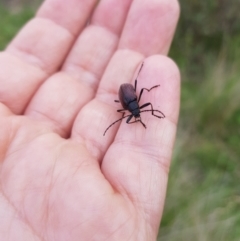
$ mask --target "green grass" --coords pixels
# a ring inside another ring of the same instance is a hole
[[[240,47],[240,36],[235,36],[228,39],[224,46],[220,44],[212,47],[212,38],[205,38],[202,43],[195,44],[191,35],[184,35],[178,32],[172,46],[171,55],[175,61],[179,64],[182,75],[182,90],[180,119],[179,126],[170,175],[166,204],[158,240],[165,241],[240,241],[240,235],[240,188],[239,184],[240,170],[240,87]],[[1,24],[0,49],[4,48],[24,23],[33,15],[33,11],[24,9],[20,12],[13,14],[0,6],[0,20]],[[219,42],[222,42],[223,37],[219,35]]]
[[[25,24],[27,20],[31,18],[34,14],[33,10],[28,8],[24,8],[20,11],[14,13],[5,8],[0,5],[0,34],[0,50],[2,50],[6,47],[8,43],[14,36],[19,29]]]
[[[165,209],[158,240],[165,241],[216,241],[240,241],[240,189],[239,185],[240,169],[240,84],[240,63],[238,49],[238,37],[233,37],[230,43],[217,53],[209,51],[200,54],[200,65],[195,67],[192,61],[193,66],[197,71],[192,71],[189,60],[183,60],[174,49],[177,45],[173,45],[172,55],[180,65],[183,77],[182,84],[181,109],[179,127],[171,171]]]

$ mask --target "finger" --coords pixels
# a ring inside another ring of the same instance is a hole
[[[141,62],[144,55],[160,53],[160,54],[164,54],[164,49],[168,49],[171,39],[166,40],[161,36],[167,36],[170,31],[173,36],[179,14],[179,6],[176,0],[162,0],[158,1],[154,0],[147,1],[134,1],[129,12],[121,37],[119,47],[115,54],[112,58],[99,86],[98,93],[101,97],[108,100],[109,96],[108,93],[118,93],[119,86],[123,83],[130,82],[134,71]],[[163,27],[168,24],[169,19],[172,19],[173,24],[168,29]],[[133,41],[134,39],[136,45],[132,46],[128,39],[131,35]],[[141,40],[146,41],[145,44],[141,44]],[[145,39],[146,35],[148,35],[149,39]],[[127,74],[127,78],[123,78],[125,74]],[[167,12],[163,15],[161,15],[162,12]],[[139,18],[144,19],[138,22]],[[128,63],[129,67],[124,63]],[[139,27],[134,27],[136,25]],[[150,31],[150,36],[148,33]],[[155,22],[155,24],[151,23]]]
[[[31,118],[45,123],[56,133],[65,138],[69,137],[70,131],[74,120],[79,110],[86,102],[92,98],[94,94],[93,90],[86,85],[81,84],[80,82],[63,72],[59,72],[48,79],[39,89],[31,101],[26,110],[24,114]]]
[[[113,63],[116,63],[117,57],[113,59],[107,69],[103,79],[107,78],[115,78],[116,84],[110,85],[108,90],[106,91],[99,92],[95,99],[83,108],[78,115],[75,121],[72,132],[72,138],[77,140],[81,143],[85,144],[92,155],[94,155],[100,163],[104,154],[109,146],[113,140],[115,136],[120,123],[121,122],[117,123],[108,130],[107,134],[103,137],[104,132],[109,125],[113,122],[119,119],[122,115],[116,112],[117,109],[122,109],[121,105],[113,101],[118,98],[116,94],[116,90],[119,86],[121,82],[128,82],[130,79],[133,82],[138,70],[137,66],[132,66],[137,60],[134,55],[129,54],[127,51],[125,57],[126,61],[122,63],[122,68],[114,68]],[[163,63],[163,70],[166,71],[166,67]],[[134,69],[136,70],[134,75]]]
[[[76,140],[86,146],[89,151],[99,162],[102,160],[103,156],[114,137],[116,133],[117,129],[113,129],[111,134],[103,138],[103,134],[106,128],[111,122],[113,120],[120,118],[121,114],[117,113],[116,110],[121,108],[121,106],[113,101],[118,98],[117,95],[117,90],[121,83],[128,82],[132,80],[134,76],[134,71],[137,67],[136,63],[141,59],[142,55],[133,54],[128,51],[122,51],[116,53],[111,60],[102,78],[101,85],[105,82],[109,82],[108,86],[103,85],[103,87],[100,87],[96,96],[94,99],[82,108],[74,122],[72,131],[71,138]],[[117,128],[118,124],[114,127]]]
[[[22,113],[22,112],[32,95],[36,90],[41,83],[46,78],[46,74],[40,69],[34,66],[30,65],[16,57],[9,54],[5,52],[1,53],[0,54],[0,101],[8,107],[13,113],[18,114]]]
[[[46,81],[37,92],[26,110],[25,114],[35,119],[47,122],[52,128],[56,132],[62,136],[67,137],[72,127],[72,124],[77,114],[82,107],[84,105],[93,98],[100,79],[105,68],[116,48],[121,30],[124,24],[127,13],[132,0],[125,0],[121,1],[113,0],[104,0],[100,2],[95,11],[90,25],[82,32],[71,51],[61,71],[50,78]],[[109,21],[109,18],[115,14],[114,21]]]
[[[1,100],[4,103],[15,113],[19,114],[25,109],[26,105],[37,89],[46,78],[50,74],[57,70],[61,66],[63,61],[72,45],[75,39],[75,35],[84,27],[88,16],[94,6],[95,0],[87,1],[70,0],[66,2],[62,0],[46,0],[43,4],[37,16],[28,23],[26,25],[9,45],[7,48],[5,53],[0,53],[0,62],[5,68],[1,68],[0,85],[0,93],[5,93]],[[69,15],[70,8],[74,9]],[[19,90],[14,93],[13,90]]]
[[[71,51],[63,67],[63,71],[64,71],[78,80],[90,86],[95,89],[98,85],[100,79],[105,69],[117,46],[122,28],[132,0],[124,0],[120,1],[114,0],[104,0],[99,3],[96,9],[91,20],[91,24],[87,27],[79,37]],[[110,22],[109,19],[115,19]]]
[[[87,103],[94,96],[96,87],[103,72],[118,43],[119,34],[124,24],[125,19],[131,0],[118,1],[114,0],[105,0],[100,2],[93,16],[91,23],[83,32],[79,37],[71,51],[60,73],[56,74],[45,82],[38,91],[30,103],[25,113],[26,114],[38,120],[44,121],[50,125],[54,131],[64,137],[68,136],[71,129],[74,118],[83,105]],[[109,12],[110,15],[114,13],[110,7],[114,5],[118,9],[118,13],[111,24],[106,18],[106,12]]]
[[[44,4],[42,6],[39,10],[37,14],[37,17],[48,19],[68,30],[72,35],[77,36],[84,27],[94,7],[97,2],[96,0],[85,1],[79,0],[72,0],[68,1],[60,0],[45,0]]]
[[[116,132],[113,129],[113,136],[109,136],[102,141],[100,137],[106,128],[109,121],[105,118],[111,116],[113,109],[113,101],[116,97],[120,84],[130,81],[133,77],[134,70],[141,61],[141,60],[145,50],[140,47],[137,49],[139,52],[134,51],[125,45],[126,50],[121,49],[116,52],[112,58],[104,74],[99,87],[96,99],[92,101],[89,105],[80,112],[75,122],[72,133],[72,138],[76,138],[86,144],[91,152],[95,154],[100,161],[103,154],[113,138]],[[154,31],[145,47],[149,49],[149,53],[160,50],[156,46],[155,41],[151,39],[157,39],[160,45],[164,46],[161,36],[165,34],[166,29],[160,28],[159,31]],[[154,16],[154,20],[151,20],[151,15],[149,9],[147,8],[146,18],[146,22],[141,21],[141,28],[138,28],[139,33],[133,34],[135,39],[146,34],[145,28],[153,21],[157,21],[158,15]],[[134,2],[132,5],[125,24],[123,32],[124,32],[128,25],[128,22],[132,19],[138,18],[142,13],[133,11],[135,5],[139,5],[143,2],[137,1],[137,3]],[[177,18],[179,8],[178,5],[174,5],[176,10],[169,13],[172,18]],[[161,12],[161,7],[162,1],[160,1],[161,4],[157,5],[157,10]],[[165,14],[161,19],[164,23],[164,16],[168,22],[168,18]],[[125,38],[123,33],[121,40]],[[112,114],[112,118],[117,114]],[[173,29],[169,31],[174,31],[174,26]],[[115,128],[118,127],[117,123]]]
[[[103,174],[116,190],[129,199],[138,207],[140,212],[145,215],[144,218],[156,232],[162,212],[167,182],[167,174],[171,157],[172,146],[175,138],[176,126],[179,108],[179,72],[175,64],[167,58],[162,56],[154,56],[145,60],[143,69],[139,77],[138,88],[138,94],[142,87],[149,87],[160,84],[160,87],[152,90],[148,95],[143,94],[141,103],[150,102],[167,116],[162,120],[152,116],[147,111],[142,117],[147,126],[147,131],[138,123],[130,125],[123,122],[117,136],[103,160],[102,167]],[[111,132],[103,138],[101,136],[104,131],[103,126],[117,119],[117,114],[112,106],[112,111],[110,105],[114,102],[108,103],[108,100],[115,99],[114,96],[109,94],[109,98],[99,100],[100,94],[92,101],[82,109],[75,122],[71,138],[75,139],[82,143],[87,147],[88,151],[100,161],[106,146],[112,141],[115,131],[113,126]],[[117,74],[117,69],[112,68],[112,74],[119,78]],[[130,58],[124,58],[131,63]],[[110,74],[110,69],[105,72]],[[132,78],[132,83],[134,82],[134,78]],[[138,70],[136,69],[135,77]],[[128,61],[125,66],[128,66]],[[130,70],[125,73],[131,72]]]
[[[12,115],[14,114],[10,111],[10,109],[6,107],[8,106],[3,105],[5,104],[0,103],[0,118]]]
[[[177,2],[173,0],[169,1],[162,0],[160,1],[151,0],[149,1],[136,1],[132,4],[121,38],[119,48],[121,48],[121,43],[130,43],[127,39],[129,34],[135,42],[136,45],[133,49],[131,45],[126,45],[128,50],[119,49],[113,57],[99,87],[98,94],[101,100],[107,103],[111,103],[110,98],[114,98],[108,93],[113,93],[115,96],[118,91],[119,86],[123,83],[131,81],[133,77],[133,71],[137,66],[142,58],[142,55],[146,54],[146,49],[149,54],[158,52],[168,48],[172,39],[167,41],[160,36],[166,36],[170,31],[173,36],[179,14],[179,6]],[[124,72],[131,74],[126,78],[124,78],[122,69],[118,70],[119,66],[124,66]],[[173,19],[172,24],[168,29],[163,27],[169,22],[169,19]],[[132,63],[130,68],[122,64],[125,63],[131,64],[126,59],[131,59]],[[146,44],[142,45],[138,42],[138,38],[144,40]],[[149,39],[144,39],[147,34]],[[162,16],[160,13],[167,12]],[[144,19],[139,22],[138,24],[138,19]],[[129,33],[133,30],[133,34]],[[136,29],[135,25],[139,26]],[[108,69],[110,74],[108,76]],[[150,30],[150,36],[148,33]],[[155,22],[155,24],[151,23]]]
[[[46,72],[51,73],[55,72],[61,65],[74,40],[79,32],[85,25],[91,11],[96,1],[92,0],[86,1],[71,0],[67,2],[63,0],[46,0],[43,4],[35,18],[30,21],[20,32],[7,48],[7,51],[19,57],[23,60],[40,68]]]
[[[102,172],[116,190],[124,196],[129,198],[144,216],[146,220],[156,232],[158,227],[163,208],[167,183],[168,173],[176,131],[179,108],[180,78],[178,69],[174,63],[168,58],[161,56],[154,56],[144,60],[144,66],[139,76],[138,81],[137,94],[144,87],[150,89],[152,86],[159,85],[161,86],[153,89],[149,92],[143,93],[140,105],[150,101],[154,108],[163,112],[167,116],[163,119],[159,119],[151,115],[151,112],[140,113],[142,120],[146,125],[148,129],[144,129],[140,123],[136,123],[129,125],[123,121],[113,143],[108,150],[102,162]]]
[[[124,49],[127,48],[141,53],[147,56],[158,53],[167,54],[173,37],[179,16],[179,4],[177,0],[144,0],[140,1],[135,1],[132,5],[124,28],[119,46],[120,49]]]
[[[127,15],[131,4],[133,0],[124,0],[120,1],[114,0],[101,0],[98,5],[91,21],[92,25],[102,26],[117,35],[120,35],[122,31],[125,21]]]

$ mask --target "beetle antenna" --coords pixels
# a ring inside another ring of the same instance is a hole
[[[144,64],[144,62],[142,62],[141,66],[138,72],[136,79],[138,79],[138,77],[141,71]]]
[[[144,112],[148,112],[151,111],[153,116],[157,117],[161,119],[161,118],[165,118],[165,116],[161,111],[157,110],[144,110],[140,111],[140,113]],[[155,115],[154,116],[154,111],[157,112],[158,112],[163,116]]]
[[[132,114],[125,116],[115,121],[109,126],[108,127],[105,131],[103,135],[104,137],[106,133],[109,128],[119,121],[120,121],[125,118],[130,116]]]

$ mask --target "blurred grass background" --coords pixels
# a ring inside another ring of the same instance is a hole
[[[239,183],[240,171],[240,48],[240,0],[210,0],[206,1],[188,0],[180,0],[181,10],[181,16],[170,54],[180,67],[182,78],[181,111],[177,138],[170,175],[166,204],[158,240],[163,241],[240,241],[240,187]]]
[[[240,187],[239,183],[240,171],[240,49],[240,0],[210,0],[206,1],[188,0],[180,0],[181,10],[181,17],[170,53],[170,56],[178,63],[182,76],[182,87],[180,121],[170,175],[166,204],[158,240],[163,241],[240,241]],[[16,0],[0,0],[0,49],[2,50],[26,21],[34,15],[34,9],[42,1]]]

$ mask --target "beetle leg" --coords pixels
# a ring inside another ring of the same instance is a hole
[[[133,123],[140,122],[142,124],[145,129],[146,127],[146,125],[141,121],[141,117],[140,119],[135,119],[134,121],[130,122],[131,118],[132,120],[133,115],[129,116],[129,117],[126,122],[128,124],[132,124]]]
[[[122,112],[127,110],[124,109],[121,109],[117,110],[117,112]]]
[[[120,103],[120,101],[118,100],[114,100],[114,102]]]
[[[130,124],[130,123],[133,123],[133,122],[130,122],[130,120],[132,119],[133,115],[130,115],[126,121],[126,123]],[[129,122],[130,122],[130,123]]]
[[[125,115],[125,109],[120,109],[116,111],[122,113],[122,119]]]
[[[151,105],[152,109],[153,109],[152,105],[149,101],[148,103],[146,103],[139,107],[139,109],[145,108],[146,107],[150,105]]]
[[[139,97],[137,102],[139,103],[140,100],[143,92],[143,90],[147,90],[148,92],[152,90],[152,89],[160,86],[161,85],[157,85],[150,88],[151,89],[143,88],[141,89]]]
[[[146,125],[140,120],[142,119],[139,120],[146,130]]]
[[[132,115],[130,115],[124,116],[125,112],[123,112],[123,117],[122,117],[119,119],[115,121],[110,125],[108,126],[103,135],[104,136],[110,127],[114,125],[116,123],[122,120],[123,119],[128,117]]]
[[[158,110],[154,110],[152,104],[149,102],[150,103],[146,103],[139,107],[139,109],[145,108],[146,107],[150,105],[151,105],[151,110],[146,110],[140,111],[140,113],[143,112],[151,111],[153,116],[160,118],[164,118],[165,116],[162,112]],[[159,115],[154,114],[154,111],[161,113],[162,116],[157,116]]]

